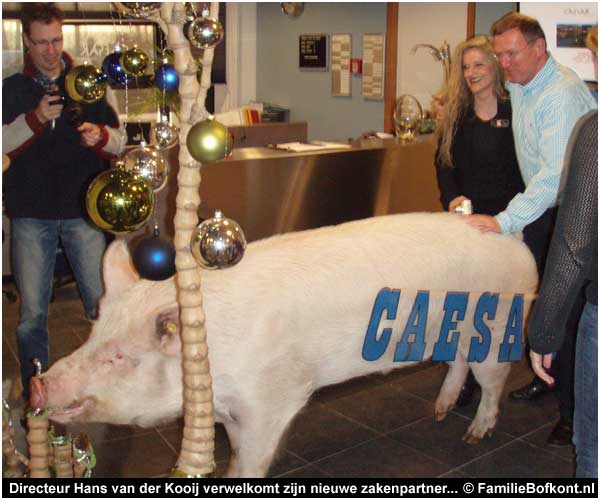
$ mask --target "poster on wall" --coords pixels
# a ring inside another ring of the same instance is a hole
[[[384,95],[384,65],[385,43],[385,36],[381,33],[363,33],[363,63],[362,70],[363,74],[362,91],[362,95],[367,98],[374,99],[383,99]]]
[[[598,81],[595,74],[591,50],[586,48],[585,42],[588,31],[598,22],[598,3],[584,2],[540,3],[528,2],[520,2],[520,12],[537,19],[545,33],[548,50],[558,62],[574,70],[584,81]]]
[[[351,43],[351,34],[346,33],[342,34],[331,34],[331,92],[332,96],[351,96],[350,71]]]

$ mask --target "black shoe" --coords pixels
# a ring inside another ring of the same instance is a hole
[[[573,424],[572,420],[561,417],[559,421],[556,425],[547,439],[547,444],[552,446],[561,447],[568,446],[572,444],[573,432]]]
[[[554,391],[554,388],[549,386],[539,378],[535,377],[531,383],[516,390],[509,393],[509,399],[515,401],[533,401],[539,399],[543,395]]]
[[[473,375],[470,370],[463,386],[462,387],[457,400],[455,404],[457,408],[458,407],[463,407],[467,406],[472,402],[475,391],[479,386]]]

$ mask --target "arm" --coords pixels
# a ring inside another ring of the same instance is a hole
[[[460,194],[460,193],[455,176],[455,168],[441,165],[436,151],[435,162],[435,166],[436,170],[438,187],[440,192],[440,200],[445,211],[449,210],[449,206],[453,200],[455,200]]]
[[[520,149],[524,151],[528,148],[538,152],[540,158],[535,160],[539,166],[528,183],[524,193],[519,193],[513,198],[504,211],[496,215],[496,221],[502,233],[507,233],[520,231],[526,226],[537,219],[549,208],[556,204],[565,153],[570,134],[576,122],[589,108],[580,102],[576,95],[572,93],[569,88],[536,105],[536,123],[531,125],[534,130],[520,130],[518,135],[522,143],[526,143],[534,134],[538,136],[537,144],[522,144]]]
[[[585,284],[588,275],[587,271],[593,260],[597,258],[597,213],[598,199],[597,186],[598,172],[597,143],[597,114],[590,123],[587,119],[585,125],[577,134],[569,160],[570,168],[565,188],[565,195],[559,211],[556,227],[551,244],[547,264],[538,298],[533,311],[528,333],[530,345],[533,351],[542,354],[548,354],[559,349],[566,333],[565,326],[566,320],[576,298]]]
[[[85,122],[77,129],[81,133],[82,144],[93,149],[100,156],[107,159],[115,159],[123,150],[126,143],[126,136],[124,124],[120,123],[118,118],[116,101],[113,90],[107,87],[106,100],[103,104],[101,123],[97,124]]]
[[[26,112],[14,116],[14,109],[7,103],[14,102],[15,97],[9,88],[3,85],[3,100],[5,104],[3,107],[3,120],[2,153],[8,155],[10,159],[14,159],[30,147],[41,135],[51,121],[58,118],[62,112],[63,104],[52,104],[61,98],[57,96],[44,95],[39,102],[37,107]]]

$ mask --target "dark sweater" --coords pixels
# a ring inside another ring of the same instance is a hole
[[[102,127],[103,137],[95,148],[83,147],[79,132],[66,121],[64,109],[60,118],[56,120],[54,130],[47,124],[40,123],[34,112],[45,92],[42,86],[34,80],[35,71],[28,59],[23,73],[16,74],[3,81],[3,125],[10,124],[3,132],[4,151],[11,157],[11,166],[3,175],[3,197],[8,217],[23,217],[45,219],[61,219],[85,217],[84,201],[87,188],[92,179],[109,165],[105,159],[110,156],[103,149],[109,140],[106,128]],[[103,99],[93,104],[84,104],[84,121],[115,128],[119,125],[116,111]],[[65,76],[70,69],[70,58],[65,58],[67,66],[57,82],[61,95],[66,96],[65,106],[71,102],[64,88]]]
[[[446,211],[450,202],[458,196],[463,195],[472,201],[474,213],[494,215],[504,210],[513,197],[524,190],[524,186],[517,162],[511,125],[512,115],[510,101],[498,101],[498,111],[496,117],[486,122],[479,119],[472,108],[467,111],[466,116],[459,120],[451,149],[452,167],[442,166],[438,157],[439,147],[436,156],[436,167],[438,184],[442,205]]]
[[[543,279],[528,329],[528,339],[532,350],[540,354],[546,354],[560,350],[566,331],[565,324],[573,305],[581,290],[585,290],[586,298],[589,303],[597,305],[598,265],[598,119],[597,110],[593,110],[582,117],[573,129],[566,155],[568,174],[544,273]]]

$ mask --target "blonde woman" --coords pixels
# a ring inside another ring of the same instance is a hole
[[[511,108],[503,84],[502,72],[496,59],[490,39],[484,36],[477,36],[462,43],[456,48],[448,84],[443,94],[444,103],[440,121],[438,149],[436,156],[436,169],[441,202],[445,210],[452,211],[466,199],[471,200],[474,213],[494,215],[505,209],[509,201],[524,188],[515,152],[511,123]],[[476,384],[470,371],[456,403],[460,407],[470,404]]]
[[[511,123],[511,108],[503,83],[502,71],[496,59],[490,39],[485,36],[477,36],[460,44],[455,51],[450,77],[445,93],[444,113],[439,128],[439,142],[436,160],[438,184],[444,209],[452,211],[466,198],[471,200],[474,213],[494,215],[505,209],[509,201],[524,188],[515,153]]]

